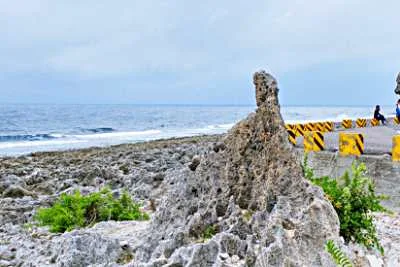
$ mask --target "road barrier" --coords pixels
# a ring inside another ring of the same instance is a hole
[[[324,122],[323,125],[324,123],[325,132],[332,132],[334,128],[334,123],[332,122]]]
[[[356,122],[356,126],[359,128],[363,128],[367,126],[367,120],[365,119],[357,119]]]
[[[366,119],[360,118],[354,121],[347,119],[340,122],[334,122],[328,121],[307,123],[303,124],[285,124],[285,128],[287,129],[289,142],[295,146],[297,145],[297,137],[303,137],[303,143],[305,152],[316,152],[325,150],[325,146],[324,133],[334,131],[340,127],[348,129],[353,128],[353,124],[357,128],[364,128],[368,126],[373,127],[380,125],[380,121],[375,119]],[[364,144],[364,135],[359,133],[339,132],[339,154],[342,156],[346,156],[350,155],[357,156],[364,154],[365,145]],[[395,162],[400,162],[400,134],[393,136],[392,149],[392,160]],[[388,124],[400,125],[400,120],[396,117],[388,117]]]
[[[353,125],[352,120],[348,119],[344,120],[342,122],[342,127],[346,129],[349,129],[353,127]]]
[[[310,131],[310,132],[314,131],[314,124],[312,123],[307,123],[303,125],[304,129],[305,132]]]
[[[395,135],[394,137],[393,135],[392,150],[392,160],[395,161],[400,161],[400,135]]]
[[[317,123],[313,123],[313,127],[314,131],[325,132],[325,130],[324,123],[322,122],[315,122]]]
[[[379,120],[378,120],[374,118],[371,120],[371,126],[373,127],[381,125],[380,124]]]
[[[301,124],[297,124],[296,127],[296,135],[297,137],[304,136],[304,131],[305,133],[304,127],[305,126]]]
[[[340,133],[339,136],[339,152],[341,156],[345,156],[352,155],[359,156],[364,153],[364,138],[362,134],[356,133]]]
[[[296,145],[296,134],[294,130],[289,129],[287,130],[288,132],[288,139],[291,144]]]
[[[297,125],[291,124],[285,124],[285,128],[288,130],[294,130],[295,132],[295,126]]]
[[[319,151],[324,150],[324,145],[325,147],[324,141],[324,137],[322,132],[316,132],[308,131],[310,132],[305,132],[304,139],[304,148],[305,152],[309,152],[313,151],[315,152]]]

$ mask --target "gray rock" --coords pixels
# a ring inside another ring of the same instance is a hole
[[[4,191],[2,195],[3,198],[9,197],[14,198],[21,198],[25,196],[29,196],[36,197],[38,196],[34,193],[25,189],[20,186],[16,186],[12,185],[5,190]]]
[[[325,200],[322,191],[304,179],[301,168],[287,140],[287,136],[279,110],[277,83],[272,76],[264,72],[254,74],[254,80],[258,109],[245,120],[238,123],[223,140],[226,148],[219,153],[205,153],[195,172],[183,169],[167,174],[166,180],[173,181],[168,188],[168,194],[161,200],[148,234],[134,250],[137,262],[149,264],[158,260],[167,260],[166,266],[223,266],[229,262],[232,266],[260,266],[267,261],[269,266],[334,266],[324,247],[327,239],[339,240],[339,225],[338,218],[331,204]],[[230,258],[223,260],[227,252]],[[206,240],[216,232],[220,233]]]
[[[122,252],[122,248],[116,240],[111,240],[103,237],[98,234],[94,234],[75,232],[64,234],[55,245],[56,245],[52,250],[52,254],[55,258],[55,263],[60,266],[87,266],[93,264],[101,264],[104,266],[109,265],[116,262]]]
[[[196,155],[196,156],[193,157],[191,163],[189,165],[189,169],[193,171],[195,171],[199,164],[200,164],[201,160],[201,158],[200,157]]]
[[[219,151],[222,151],[226,149],[226,145],[222,142],[216,142],[218,143],[214,144],[213,149],[217,154]]]
[[[12,186],[15,186],[26,187],[26,185],[23,179],[15,175],[4,175],[0,177],[0,194],[1,194]]]

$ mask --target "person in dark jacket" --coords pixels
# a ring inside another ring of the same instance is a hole
[[[380,113],[380,107],[381,106],[377,105],[374,112],[374,118],[379,121],[381,121],[383,125],[384,125],[386,121],[385,117],[381,114]]]

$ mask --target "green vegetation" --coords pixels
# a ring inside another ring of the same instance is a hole
[[[350,171],[346,171],[343,176],[335,179],[328,177],[315,177],[313,170],[307,165],[307,157],[305,157],[303,168],[305,177],[322,188],[327,198],[331,202],[337,213],[340,221],[340,233],[347,242],[351,240],[364,245],[368,248],[376,248],[383,254],[383,249],[378,240],[375,226],[373,220],[372,212],[389,212],[379,202],[388,198],[383,195],[375,195],[375,186],[372,180],[366,176],[366,164],[353,162],[352,166]]]
[[[128,220],[148,220],[149,216],[145,213],[140,211],[140,205],[134,202],[126,191],[118,198],[114,198],[112,193],[109,189],[105,188],[98,192],[92,193],[88,195],[84,196],[78,191],[71,195],[63,194],[57,200],[51,208],[42,208],[37,211],[35,218],[41,226],[50,226],[50,232],[62,232],[69,231],[76,228],[85,227],[101,221],[113,220],[117,221]]]
[[[208,226],[207,226],[202,235],[202,237],[204,240],[211,239],[218,231],[218,229],[216,225],[210,225]]]
[[[326,250],[331,256],[337,265],[339,267],[351,267],[353,266],[351,262],[347,256],[336,246],[332,240],[328,240],[325,248]]]

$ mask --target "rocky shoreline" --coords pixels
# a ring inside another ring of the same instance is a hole
[[[25,156],[0,158],[0,192],[1,200],[0,220],[4,223],[25,223],[30,220],[34,208],[40,205],[48,205],[54,198],[62,193],[77,190],[84,192],[92,192],[102,187],[107,186],[116,191],[126,188],[137,201],[141,201],[148,207],[150,201],[157,206],[157,200],[163,193],[162,183],[168,171],[181,168],[188,168],[195,156],[204,152],[217,144],[220,135],[211,135],[153,141],[142,143],[117,145],[103,148],[92,148],[66,151],[33,153]]]
[[[200,136],[145,142],[147,143],[125,144],[103,148],[92,148],[72,151],[44,152],[18,157],[8,157],[0,158],[0,188],[2,195],[0,199],[0,266],[28,266],[28,262],[36,266],[52,265],[55,256],[61,249],[54,246],[62,239],[59,234],[51,234],[45,229],[36,227],[30,224],[35,209],[40,206],[48,206],[61,192],[70,192],[76,189],[86,192],[93,192],[104,186],[110,186],[116,193],[126,188],[136,200],[142,202],[146,211],[152,214],[156,209],[166,189],[162,184],[168,171],[183,168],[189,168],[196,156],[211,150],[217,150],[221,148],[219,141],[224,135]],[[90,229],[78,230],[66,235],[78,235],[78,233],[95,233],[100,239],[94,239],[93,244],[101,241],[100,237],[112,240],[118,240],[116,246],[122,247],[126,244],[136,244],[138,233],[149,226],[149,222],[103,222]],[[387,263],[383,266],[395,266],[399,264],[400,252],[400,221],[398,213],[391,216],[384,214],[376,214],[376,221],[378,228],[378,234],[386,252],[386,257],[378,260]],[[3,196],[11,193],[10,187],[20,187],[24,190],[14,190],[15,196]],[[98,255],[93,255],[97,260],[101,260],[101,248]],[[229,261],[239,263],[239,258],[234,257]],[[363,251],[357,245],[352,249]],[[68,247],[73,252],[74,248]],[[68,259],[72,260],[73,256]]]
[[[0,158],[0,266],[42,266],[51,265],[52,259],[59,251],[54,246],[59,235],[49,233],[44,229],[37,228],[29,225],[32,221],[32,216],[36,208],[49,206],[57,196],[64,192],[70,192],[77,190],[88,193],[96,191],[105,186],[110,187],[116,194],[126,188],[136,201],[143,203],[145,210],[151,214],[156,210],[162,197],[167,189],[165,184],[167,173],[179,169],[188,169],[197,155],[202,154],[209,150],[219,150],[221,145],[218,141],[222,136],[201,136],[154,141],[134,144],[125,144],[103,148],[93,148],[69,151],[33,153],[25,156]],[[128,231],[146,226],[149,222],[102,223],[105,229],[101,236],[107,236],[106,232],[119,224],[122,229],[120,234],[112,233],[122,243]],[[94,239],[94,244],[100,240]],[[98,225],[93,229],[99,229]]]

